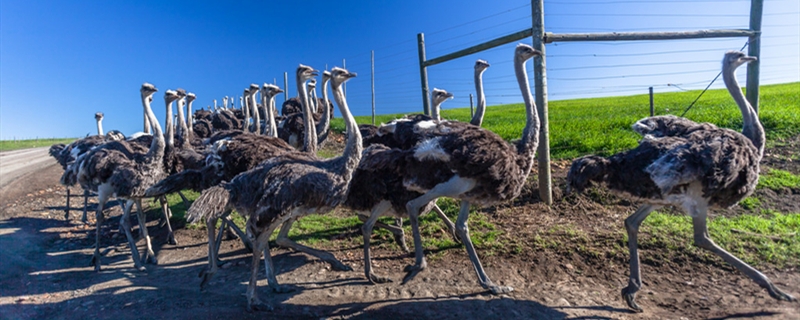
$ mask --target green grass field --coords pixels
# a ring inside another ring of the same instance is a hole
[[[0,151],[6,151],[22,149],[41,147],[48,147],[54,144],[61,143],[69,143],[75,140],[75,138],[59,138],[55,139],[43,139],[21,140],[0,140]]]
[[[608,155],[636,146],[639,136],[631,130],[631,125],[636,121],[649,115],[649,96],[644,94],[630,96],[554,101],[549,103],[550,146],[552,159],[566,159],[588,154]],[[768,140],[782,139],[800,134],[800,82],[784,84],[761,86],[760,118],[766,130]],[[740,111],[725,89],[707,91],[685,116],[697,122],[710,122],[723,127],[740,130],[742,122]],[[520,138],[525,122],[524,104],[488,106],[483,126],[497,133],[508,141]],[[700,90],[674,93],[661,93],[654,96],[656,115],[672,114],[679,115],[700,94]],[[466,121],[470,118],[469,108],[442,110],[442,118]],[[385,123],[404,115],[402,114],[376,116],[376,121]],[[332,128],[340,132],[344,130],[343,119],[337,118],[332,121]],[[356,116],[357,123],[371,123],[371,116]]]

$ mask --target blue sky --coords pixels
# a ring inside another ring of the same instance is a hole
[[[289,97],[297,93],[291,74],[300,62],[321,69],[343,64],[360,75],[347,84],[348,102],[356,115],[370,114],[370,50],[375,50],[376,107],[379,114],[421,111],[416,40],[416,33],[425,32],[428,59],[530,27],[530,1],[278,1],[16,1],[0,0],[0,139],[47,137],[75,137],[95,132],[93,113],[105,112],[104,129],[118,129],[128,134],[141,130],[141,106],[138,89],[145,80],[159,87],[153,110],[163,120],[163,91],[182,87],[197,94],[195,108],[204,107],[225,96],[239,95],[248,84],[277,81],[283,87],[283,72],[290,72]],[[657,93],[704,88],[718,72],[723,52],[744,46],[746,38],[624,42],[558,43],[546,46],[550,100],[645,93],[653,85]],[[554,32],[664,31],[748,27],[750,0],[719,0],[545,0],[546,31]],[[472,64],[480,57],[492,65],[484,75],[488,105],[522,101],[510,65],[514,43],[429,68],[430,86],[447,89],[457,96],[443,108],[469,107],[469,93],[473,93]],[[800,2],[793,0],[764,0],[761,84],[800,81]],[[743,84],[746,67],[737,73]]]

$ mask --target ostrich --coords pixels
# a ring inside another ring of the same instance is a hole
[[[261,89],[261,93],[262,105],[263,106],[266,119],[265,120],[265,134],[272,137],[278,137],[277,128],[275,121],[275,113],[274,115],[275,107],[275,96],[284,91],[275,85],[264,83]]]
[[[341,89],[341,84],[356,75],[340,68],[333,68],[331,72],[331,82],[335,98],[345,121],[348,134],[346,147],[342,156],[329,159],[320,159],[311,153],[301,152],[293,152],[267,161],[250,171],[240,174],[229,183],[206,190],[197,200],[189,211],[190,221],[206,220],[209,226],[209,239],[213,239],[213,224],[220,215],[234,209],[249,216],[247,224],[248,229],[255,238],[250,282],[247,291],[248,310],[262,310],[267,307],[257,298],[256,283],[261,255],[263,250],[268,284],[275,292],[286,292],[291,289],[278,284],[270,255],[268,242],[271,234],[279,225],[283,224],[282,229],[288,228],[295,219],[314,212],[327,212],[345,201],[353,173],[361,157],[361,138],[354,119],[350,113]],[[207,283],[208,279],[216,270],[214,259],[213,240],[209,240],[209,260],[211,267],[205,274],[203,283]],[[328,253],[320,252],[346,269],[350,269]],[[300,69],[307,68],[303,75],[312,74],[313,69],[301,65]],[[303,104],[305,114],[310,114],[310,105]]]
[[[482,122],[485,112],[486,106],[486,102],[483,87],[483,83],[482,76],[485,70],[490,66],[488,62],[480,59],[476,61],[474,68],[475,72],[474,74],[476,91],[477,93],[477,106],[476,111],[470,123],[476,126],[481,126]]]
[[[766,276],[718,246],[709,237],[707,227],[707,210],[709,206],[731,207],[753,192],[758,181],[759,163],[764,151],[765,137],[764,130],[756,113],[742,94],[734,73],[736,68],[757,59],[735,50],[725,53],[722,63],[723,80],[729,92],[738,105],[744,121],[742,133],[708,124],[699,124],[677,117],[653,117],[640,120],[633,127],[639,133],[654,133],[645,136],[636,148],[605,158],[594,156],[587,156],[574,161],[567,177],[569,188],[581,191],[592,181],[604,182],[611,190],[645,203],[625,220],[630,254],[630,274],[628,286],[622,290],[622,296],[630,308],[638,312],[643,311],[635,302],[636,294],[642,286],[637,245],[638,230],[641,224],[652,211],[668,205],[679,207],[692,217],[695,245],[714,253],[744,273],[767,291],[775,300],[796,301],[794,297],[778,289]]]
[[[284,120],[279,132],[280,137],[296,148],[300,149],[302,138],[302,150],[313,153],[315,153],[320,143],[323,143],[328,134],[323,134],[320,130],[329,128],[329,120],[330,112],[326,115],[325,111],[320,118],[316,118],[317,113],[307,114],[303,113],[291,115]],[[300,73],[296,78],[298,90],[299,103],[301,107],[309,106],[310,109],[307,83],[301,80]],[[318,129],[316,130],[304,130],[309,127]],[[314,122],[323,124],[315,126]],[[311,132],[307,136],[304,132]],[[323,136],[321,141],[318,136]]]
[[[150,107],[150,98],[158,90],[151,84],[145,82],[140,90],[145,111],[150,119],[154,132],[152,143],[146,153],[136,152],[130,149],[133,145],[122,144],[118,142],[107,144],[96,148],[86,155],[86,159],[81,164],[79,175],[79,181],[81,185],[97,192],[98,196],[95,251],[92,260],[96,271],[100,270],[99,238],[103,219],[103,207],[111,196],[128,200],[120,223],[124,229],[129,242],[135,267],[139,270],[145,270],[141,260],[157,263],[147,231],[144,214],[141,204],[141,200],[147,188],[165,177],[164,164],[165,139],[158,122]],[[140,226],[140,231],[145,239],[147,246],[144,259],[140,259],[136,243],[130,231],[130,212],[135,202],[137,206],[137,215]],[[165,94],[166,109],[171,110],[171,104],[180,97],[175,91],[168,90]],[[167,210],[162,203],[162,208],[166,214]],[[168,122],[172,117],[167,117]]]
[[[193,125],[194,126],[192,107],[193,101],[196,100],[196,95],[191,92],[187,94],[187,121],[188,126],[187,131],[188,133],[186,138],[190,141],[195,141]]]
[[[266,136],[255,133],[246,133],[236,130],[217,132],[209,140],[209,149],[207,153],[208,164],[201,168],[194,168],[173,174],[149,188],[145,193],[145,197],[159,197],[185,189],[190,189],[200,192],[217,185],[223,181],[229,181],[239,174],[253,168],[258,164],[269,159],[296,150],[282,140],[273,136]],[[262,92],[267,99],[274,102],[274,96],[281,92],[281,89],[273,85],[266,85]],[[247,237],[233,223],[228,223],[245,243],[246,247],[250,245]],[[226,215],[224,218],[227,224],[229,219]]]
[[[249,102],[251,111],[253,114],[253,125],[252,132],[259,134],[260,132],[260,116],[256,101],[256,95],[259,91],[259,86],[256,84],[251,84],[249,90]]]
[[[61,144],[56,144],[50,147],[49,154],[56,159],[65,171],[59,182],[66,187],[66,197],[65,220],[69,220],[70,202],[70,187],[76,183],[77,179],[72,168],[78,158],[95,147],[110,141],[116,141],[126,139],[118,130],[111,130],[108,134],[104,135],[102,127],[103,113],[97,111],[95,118],[97,124],[98,134],[79,139],[67,145]],[[89,192],[84,189],[84,210],[82,218],[83,223],[87,223],[87,211]]]
[[[457,231],[466,248],[481,285],[495,294],[510,292],[514,288],[495,285],[485,273],[470,239],[467,224],[470,204],[485,206],[511,200],[519,195],[533,164],[534,153],[538,144],[539,120],[529,87],[525,67],[526,60],[542,54],[528,45],[520,44],[515,48],[514,65],[516,74],[526,107],[526,125],[521,139],[514,148],[495,133],[467,123],[445,121],[433,124],[420,122],[416,128],[426,138],[413,148],[402,153],[407,164],[403,182],[407,189],[424,194],[408,202],[406,208],[411,220],[415,249],[415,264],[407,267],[404,283],[411,280],[415,275],[426,267],[420,235],[418,218],[421,208],[436,198],[447,197],[461,200],[461,207],[456,224]]]

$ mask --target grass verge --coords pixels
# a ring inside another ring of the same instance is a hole
[[[54,144],[62,143],[66,144],[71,142],[75,140],[75,138],[59,138],[55,139],[42,139],[20,140],[4,140],[0,141],[0,151],[7,151],[23,149],[42,147],[48,147]]]

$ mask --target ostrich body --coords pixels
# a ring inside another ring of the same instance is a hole
[[[66,194],[65,220],[69,220],[70,202],[70,187],[77,183],[76,170],[72,167],[80,157],[95,147],[111,141],[116,141],[126,139],[118,130],[113,130],[105,135],[102,126],[102,121],[104,117],[103,113],[97,111],[95,118],[97,125],[98,134],[79,139],[67,145],[61,144],[52,145],[49,150],[49,154],[56,159],[64,171],[60,180],[60,183],[65,186]],[[81,222],[87,223],[87,210],[89,193],[88,190],[84,190],[84,208]]]
[[[269,252],[268,240],[273,231],[283,223],[282,232],[290,227],[293,220],[308,214],[318,212],[327,212],[345,201],[353,173],[361,157],[361,138],[354,119],[350,113],[341,90],[341,83],[356,75],[340,68],[335,68],[331,71],[334,96],[343,115],[348,133],[347,144],[342,156],[329,159],[320,159],[311,153],[294,152],[266,161],[254,169],[241,174],[225,185],[206,190],[190,209],[189,216],[193,221],[204,219],[209,223],[209,239],[213,239],[213,223],[220,214],[234,209],[249,216],[247,224],[248,229],[255,238],[251,277],[247,292],[248,309],[262,309],[266,306],[258,299],[256,291],[257,274],[262,251],[263,250],[267,277],[270,287],[277,292],[284,292],[289,289],[279,285],[277,281]],[[204,283],[216,269],[214,264],[210,262],[212,269],[206,272]],[[214,249],[209,247],[209,262],[214,261]],[[304,112],[310,115],[310,105],[304,104]],[[302,73],[307,76],[313,69],[308,68]],[[330,255],[329,259],[336,260],[328,253],[319,253]],[[342,267],[348,268],[339,262]]]
[[[461,200],[461,207],[456,224],[458,234],[464,243],[481,285],[496,294],[512,291],[514,288],[495,285],[486,274],[475,251],[469,236],[467,225],[470,204],[484,206],[511,200],[519,195],[533,164],[535,151],[538,144],[539,120],[530,90],[524,65],[530,58],[542,54],[528,45],[519,44],[515,50],[514,65],[517,78],[526,106],[526,125],[521,139],[515,147],[507,143],[497,134],[467,123],[455,122],[440,122],[433,125],[423,122],[417,125],[419,131],[425,134],[425,139],[412,149],[405,151],[405,159],[409,162],[404,178],[406,188],[424,194],[408,202],[407,207],[413,232],[415,248],[415,264],[406,268],[408,272],[404,282],[411,280],[417,273],[426,267],[420,235],[418,218],[421,208],[436,198],[447,197]]]
[[[149,118],[154,130],[154,138],[146,153],[136,152],[127,152],[118,148],[112,148],[107,145],[96,148],[86,155],[86,159],[82,162],[78,180],[86,188],[96,191],[98,196],[95,251],[92,259],[96,270],[100,270],[100,257],[99,246],[100,230],[103,219],[103,208],[108,199],[113,196],[127,200],[128,204],[125,209],[120,223],[125,230],[130,246],[135,267],[140,270],[144,270],[135,242],[130,231],[129,220],[130,212],[134,203],[137,205],[137,215],[140,226],[140,231],[145,239],[147,247],[144,259],[146,261],[156,262],[145,223],[145,219],[141,204],[141,200],[147,188],[167,176],[163,168],[165,141],[160,126],[150,107],[150,98],[158,90],[152,85],[145,82],[140,90],[145,111]],[[168,90],[165,95],[165,101],[170,111],[172,102],[178,99],[178,95],[173,91]],[[118,145],[124,145],[119,142],[114,142]]]
[[[723,79],[730,94],[738,104],[744,120],[742,133],[708,124],[698,124],[686,119],[670,116],[645,118],[634,124],[634,130],[645,135],[636,148],[605,158],[594,156],[587,156],[574,161],[567,177],[569,188],[581,191],[592,181],[601,182],[613,191],[644,203],[634,213],[625,220],[630,254],[630,274],[628,286],[622,290],[622,295],[629,307],[636,311],[643,311],[635,302],[635,297],[642,285],[637,244],[638,231],[641,224],[652,211],[668,205],[679,207],[692,217],[695,245],[714,253],[744,273],[767,291],[774,298],[779,300],[796,301],[794,297],[780,290],[763,274],[718,246],[709,237],[707,227],[707,210],[709,206],[726,208],[734,205],[754,191],[758,180],[759,162],[763,154],[765,139],[764,130],[755,112],[743,95],[734,74],[736,67],[757,59],[736,51],[726,52],[722,64]]]

